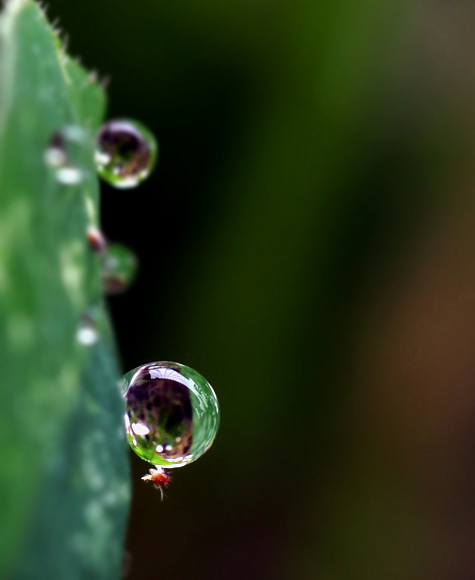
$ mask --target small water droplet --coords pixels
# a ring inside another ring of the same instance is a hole
[[[102,126],[98,133],[96,146],[95,157],[96,166],[99,174],[103,179],[116,188],[133,188],[149,176],[156,162],[158,151],[158,144],[152,133],[140,123],[133,120],[126,119],[122,120],[112,120]]]
[[[102,255],[102,278],[105,291],[109,294],[119,294],[125,292],[129,287],[135,278],[137,272],[138,262],[136,256],[127,246],[120,244],[110,244],[105,249]]]
[[[213,442],[219,426],[219,410],[216,396],[212,388],[203,376],[187,366],[171,362],[154,362],[137,368],[124,375],[123,384],[126,407],[125,423],[128,441],[132,449],[143,459],[155,465],[171,468],[180,467],[197,459],[210,448]]]
[[[78,126],[72,125],[63,128],[53,134],[47,147],[44,153],[44,160],[47,166],[53,169],[57,181],[65,185],[76,185],[81,183],[85,178],[87,174],[86,167],[87,167],[88,139],[86,132]]]
[[[93,304],[88,307],[81,317],[79,323],[76,335],[76,338],[79,343],[85,346],[91,346],[98,342],[100,335],[99,329],[102,325],[101,321],[104,315],[103,310],[100,305]]]
[[[80,344],[86,346],[91,346],[95,344],[99,340],[99,335],[93,321],[86,317],[81,320],[76,336],[77,340]]]

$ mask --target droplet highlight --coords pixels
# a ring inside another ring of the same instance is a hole
[[[136,368],[123,376],[123,388],[126,405],[125,423],[128,442],[138,456],[154,465],[169,468],[180,467],[196,460],[208,450],[214,441],[219,425],[219,410],[217,398],[211,386],[203,376],[189,367],[175,362],[154,362]]]
[[[106,246],[102,253],[101,272],[104,289],[108,294],[120,294],[126,291],[134,281],[138,270],[138,261],[136,256],[126,245],[115,243]]]
[[[156,162],[158,153],[158,145],[154,136],[144,125],[134,120],[125,119],[123,120],[111,120],[102,126],[97,135],[95,158],[96,167],[100,176],[111,185],[117,188],[133,188],[149,176]]]
[[[53,134],[47,147],[44,153],[44,161],[46,165],[52,169],[58,182],[65,185],[76,185],[82,183],[87,175],[88,155],[89,151],[87,133],[79,126],[72,125],[64,127]]]

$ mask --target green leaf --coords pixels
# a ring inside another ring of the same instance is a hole
[[[2,507],[0,521],[0,578],[119,578],[129,495],[127,452],[123,426],[123,403],[118,384],[119,375],[102,295],[98,257],[88,246],[86,234],[88,225],[98,225],[98,184],[93,163],[93,137],[103,117],[106,100],[102,89],[88,73],[66,55],[40,7],[31,0],[9,0],[0,16],[0,370],[0,491]],[[44,152],[54,132],[68,125],[85,130],[83,181],[75,186],[58,183],[51,168],[45,165]],[[86,312],[96,321],[100,340],[91,348],[76,341],[77,328]]]

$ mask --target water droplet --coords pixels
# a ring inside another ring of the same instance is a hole
[[[102,278],[105,291],[109,294],[120,294],[127,290],[135,278],[137,271],[137,259],[135,255],[127,246],[120,244],[112,244],[106,247],[102,255]]]
[[[155,465],[169,468],[180,467],[197,459],[210,448],[216,435],[219,424],[219,410],[216,396],[212,388],[205,378],[189,367],[174,362],[153,362],[132,370],[123,376],[123,387],[127,410],[125,420],[128,441],[133,450],[143,459]]]
[[[100,335],[99,328],[102,328],[104,313],[100,305],[94,304],[88,307],[81,317],[79,323],[76,335],[76,338],[79,343],[85,346],[91,346],[98,342]]]
[[[88,137],[85,131],[78,126],[72,125],[64,127],[52,135],[48,146],[44,153],[44,160],[47,166],[51,167],[54,171],[57,180],[61,183],[67,185],[76,185],[82,182],[85,178],[87,174],[86,169],[88,161],[87,156],[89,151],[88,144]]]
[[[93,321],[89,317],[84,317],[81,321],[76,335],[77,341],[81,344],[85,346],[91,346],[98,342],[99,336],[97,330]]]
[[[111,185],[117,188],[132,188],[148,177],[156,162],[158,151],[158,145],[155,138],[149,130],[137,121],[125,119],[123,120],[112,120],[102,126],[98,133],[95,156],[96,167],[100,176]]]

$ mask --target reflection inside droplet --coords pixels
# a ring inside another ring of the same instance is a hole
[[[147,426],[140,423],[136,423],[132,424],[132,429],[136,435],[144,436],[149,434],[150,432],[149,428]]]

